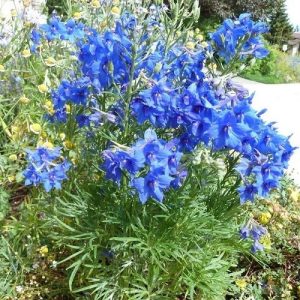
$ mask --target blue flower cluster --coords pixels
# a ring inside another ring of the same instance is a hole
[[[183,154],[177,150],[173,143],[168,143],[158,138],[156,134],[152,129],[145,130],[144,138],[139,140],[130,148],[125,150],[117,149],[105,150],[103,153],[104,162],[101,167],[105,171],[107,179],[110,179],[120,184],[122,176],[126,171],[130,176],[131,186],[137,190],[141,202],[144,203],[151,197],[161,202],[164,197],[164,192],[171,187],[179,187],[186,174],[185,170],[180,166],[180,160]],[[137,177],[144,173],[145,177]]]
[[[238,58],[244,58],[250,56],[250,55],[260,59],[266,57],[269,52],[265,47],[259,35],[268,32],[268,28],[266,23],[260,22],[255,22],[251,19],[251,15],[247,13],[239,15],[239,19],[234,21],[230,19],[226,19],[223,23],[211,36],[213,48],[215,49],[218,56],[224,58],[225,62],[227,63],[235,57],[238,56]]]
[[[64,160],[60,163],[56,162],[59,160],[61,153],[60,148],[55,148],[51,149],[40,147],[35,150],[27,150],[27,159],[28,163],[27,168],[23,171],[23,175],[25,178],[25,185],[32,185],[36,186],[42,184],[45,190],[48,192],[53,189],[61,189],[61,182],[67,178],[66,172],[70,169],[71,165],[68,161]]]
[[[51,19],[49,24],[41,27],[48,41],[57,38],[76,42],[79,48],[80,78],[64,79],[56,90],[52,92],[52,99],[55,112],[51,117],[52,121],[66,122],[66,104],[69,103],[93,110],[91,114],[82,113],[75,118],[80,126],[88,126],[92,123],[99,124],[101,119],[105,117],[110,121],[123,126],[127,98],[130,98],[130,109],[139,124],[147,122],[154,127],[172,129],[173,139],[167,143],[158,139],[153,133],[145,132],[145,139],[139,142],[127,151],[119,150],[104,150],[104,163],[102,167],[106,172],[106,177],[120,183],[123,172],[128,172],[131,176],[131,185],[136,188],[143,203],[151,196],[159,201],[163,200],[163,192],[171,186],[180,184],[187,174],[185,170],[179,171],[178,163],[182,153],[192,152],[200,142],[218,151],[224,149],[236,151],[243,159],[237,169],[241,174],[244,184],[239,190],[242,202],[254,199],[255,195],[266,196],[269,191],[277,186],[294,148],[290,144],[288,138],[279,135],[271,124],[266,124],[261,118],[262,112],[258,113],[251,107],[252,96],[241,86],[225,78],[212,78],[205,67],[207,52],[201,45],[192,50],[179,41],[171,46],[166,44],[163,38],[153,42],[150,37],[158,22],[150,18],[147,22],[147,31],[141,34],[137,29],[140,25],[134,16],[126,13],[116,23],[115,29],[99,33],[92,29],[83,29],[82,25],[71,22],[62,23],[57,18]],[[212,49],[228,63],[236,56],[252,56],[261,58],[268,54],[260,40],[259,35],[268,29],[264,23],[251,21],[249,14],[242,14],[237,21],[226,20],[222,26],[212,35]],[[119,99],[113,106],[106,107],[101,111],[95,98],[103,95],[107,92],[118,95]],[[141,83],[133,97],[127,95],[130,85],[133,81]],[[146,166],[150,170],[145,177],[136,177]],[[65,35],[65,31],[68,26],[73,29],[69,31],[69,35],[74,34],[74,39]],[[169,159],[173,154],[175,162],[174,168],[170,164]],[[149,147],[152,151],[149,157],[145,153]],[[88,32],[84,37],[80,30]],[[144,154],[139,158],[139,152]],[[148,142],[148,135],[152,136]]]
[[[47,24],[40,25],[37,29],[33,29],[31,36],[31,40],[33,43],[31,50],[32,52],[36,52],[37,47],[40,45],[42,38],[44,38],[49,42],[56,40],[64,40],[73,43],[81,39],[83,39],[88,31],[88,27],[85,27],[83,23],[77,22],[73,19],[70,19],[64,23],[57,15],[53,14],[49,20]]]
[[[254,253],[258,251],[262,251],[264,248],[264,247],[260,242],[261,237],[267,234],[267,229],[262,226],[254,223],[245,226],[240,230],[240,234],[243,239],[251,238],[253,240],[253,244],[251,249]]]

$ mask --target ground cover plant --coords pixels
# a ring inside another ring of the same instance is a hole
[[[261,59],[268,55],[260,36],[269,30],[264,23],[253,21],[247,12],[234,20],[226,20],[205,42],[197,30],[193,31],[193,22],[198,19],[199,9],[193,1],[170,1],[168,5],[143,1],[121,2],[113,1],[67,2],[64,17],[52,12],[47,22],[44,17],[13,16],[11,22],[23,23],[17,37],[9,32],[2,38],[1,59],[1,156],[0,165],[2,186],[0,192],[1,241],[0,264],[2,270],[0,295],[7,299],[215,299],[234,298],[253,291],[240,289],[245,267],[241,267],[244,260],[260,265],[268,264],[269,231],[250,211],[249,206],[257,197],[264,198],[277,188],[294,150],[287,137],[280,135],[274,125],[263,122],[263,112],[256,112],[251,106],[252,95],[232,79],[239,68],[238,61],[245,63],[254,58]]]

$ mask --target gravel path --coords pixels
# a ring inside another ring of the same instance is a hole
[[[266,108],[269,110],[262,116],[267,121],[276,121],[278,130],[281,133],[287,136],[293,134],[291,138],[291,142],[293,146],[297,146],[300,148],[300,83],[288,84],[264,84],[255,82],[240,78],[234,80],[242,84],[251,92],[255,91],[255,95],[253,101],[253,105],[255,109],[260,110]],[[296,183],[300,185],[300,149],[298,149],[291,159],[290,164],[289,172],[292,172],[292,175]]]

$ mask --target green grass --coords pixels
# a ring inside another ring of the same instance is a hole
[[[286,80],[283,78],[278,78],[274,76],[270,75],[263,75],[259,73],[249,74],[251,73],[245,73],[247,74],[242,74],[241,77],[242,77],[249,80],[258,82],[266,84],[277,84],[286,83]]]

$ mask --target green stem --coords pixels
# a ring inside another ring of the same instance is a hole
[[[125,97],[124,96],[125,102],[125,126],[124,137],[126,138],[128,134],[129,128],[130,109],[130,105],[132,94],[133,86],[134,74],[135,68],[136,52],[136,48],[134,44],[132,47],[132,62],[130,70],[129,84],[128,85]]]

